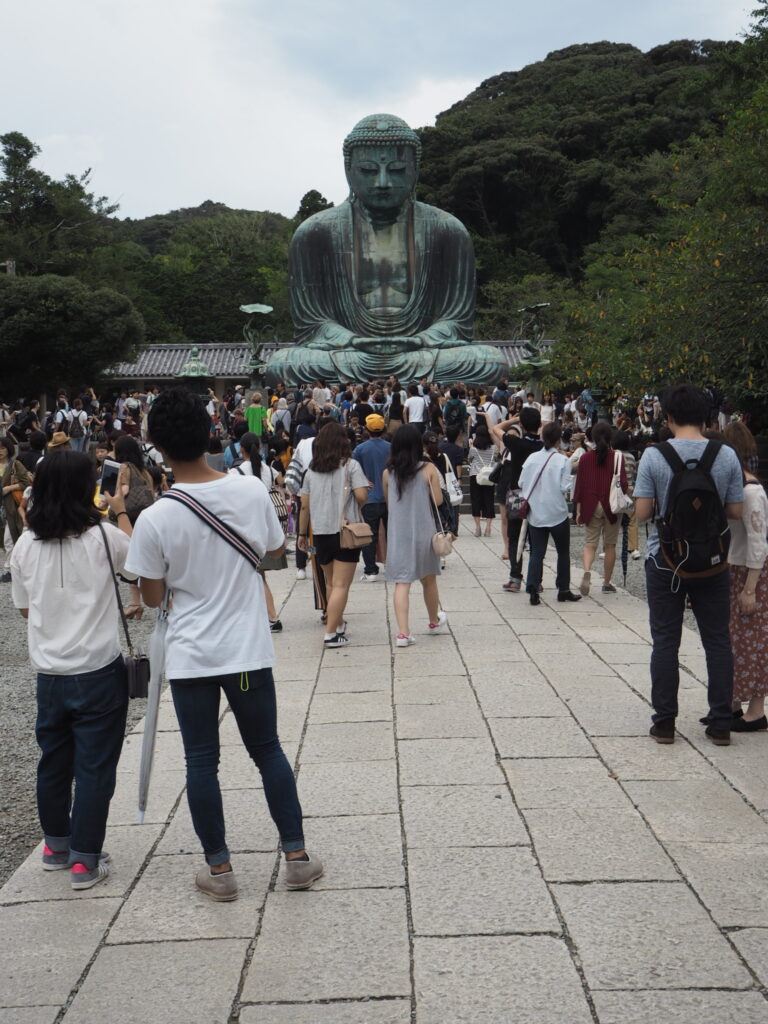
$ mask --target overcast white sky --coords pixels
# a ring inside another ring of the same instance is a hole
[[[268,4],[260,0],[72,0],[27,0],[21,3],[2,0],[0,133],[18,129],[43,148],[37,165],[56,178],[91,167],[93,190],[119,202],[121,216],[139,217],[214,200],[247,209],[272,209],[293,216],[304,192],[315,187],[337,203],[346,194],[341,155],[341,140],[360,117],[380,110],[400,115],[415,127],[434,123],[435,116],[495,73],[519,69],[566,45],[604,40],[632,43],[645,50],[673,39],[735,39],[747,28],[753,3],[740,0],[528,0],[522,3],[511,0],[398,0],[369,4],[337,0],[290,0]]]

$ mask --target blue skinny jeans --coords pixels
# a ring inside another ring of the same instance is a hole
[[[209,865],[215,866],[229,861],[230,854],[226,844],[223,807],[218,775],[220,748],[218,723],[221,692],[225,694],[234,715],[244,744],[260,773],[270,814],[278,830],[283,850],[287,853],[303,849],[302,813],[292,769],[281,747],[277,733],[276,697],[272,670],[268,668],[247,672],[170,681],[171,689],[185,751],[187,770],[187,797],[193,824]]]

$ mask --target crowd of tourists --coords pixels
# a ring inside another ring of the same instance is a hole
[[[362,557],[361,582],[392,584],[397,649],[449,630],[438,581],[462,535],[493,539],[497,519],[505,592],[541,605],[544,561],[550,537],[556,550],[556,601],[576,603],[591,594],[595,564],[602,558],[600,592],[621,599],[613,582],[620,537],[624,557],[642,558],[638,523],[653,521],[644,552],[653,651],[651,659],[652,736],[658,743],[674,743],[679,680],[678,651],[686,607],[695,615],[707,659],[709,708],[702,721],[711,742],[728,745],[731,733],[768,731],[764,702],[768,684],[768,500],[757,475],[756,443],[747,425],[709,390],[683,385],[633,401],[623,395],[601,408],[588,390],[555,396],[501,383],[489,390],[390,380],[335,387],[319,380],[299,389],[232,390],[203,398],[179,387],[125,393],[103,403],[89,387],[75,398],[62,391],[45,417],[35,401],[4,408],[0,452],[5,567],[15,605],[28,620],[30,659],[38,675],[38,806],[44,838],[43,869],[70,869],[73,889],[88,889],[109,875],[109,857],[102,848],[129,700],[119,640],[115,572],[131,587],[128,619],[170,601],[165,666],[185,748],[189,807],[207,861],[196,877],[197,887],[217,901],[237,898],[218,783],[218,713],[223,691],[258,770],[285,855],[285,885],[308,888],[324,872],[320,859],[306,850],[296,782],[278,740],[272,635],[283,630],[267,574],[287,570],[290,553],[298,582],[310,579],[326,650],[355,644],[344,613]],[[570,542],[572,530],[584,528],[582,576],[572,588]],[[409,596],[418,583],[427,616],[423,631],[416,630]],[[471,525],[460,522],[466,476]],[[218,623],[225,607],[227,642],[222,645]]]

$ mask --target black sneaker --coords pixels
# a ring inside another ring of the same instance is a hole
[[[270,631],[274,633],[283,631],[283,625],[279,619],[274,621],[270,620]]]
[[[557,598],[558,602],[576,602],[581,600],[581,594],[575,594],[569,590],[567,591],[558,592]]]
[[[658,744],[670,744],[674,743],[675,737],[675,726],[674,719],[668,719],[653,724],[650,729],[649,735],[655,739]]]
[[[717,728],[711,725],[705,729],[705,734],[715,745],[724,746],[730,745],[730,729]]]
[[[349,638],[344,634],[336,633],[334,637],[324,640],[324,648],[339,648],[348,645],[350,642]]]
[[[538,591],[529,593],[529,603],[535,606],[541,604],[540,597]]]
[[[5,583],[10,583],[12,578],[10,572],[5,572],[0,575],[0,582]]]

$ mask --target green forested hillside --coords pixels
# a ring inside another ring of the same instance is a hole
[[[766,240],[765,140],[768,136],[767,5],[762,4],[743,43],[676,41],[643,53],[632,45],[603,42],[567,47],[522,70],[494,76],[437,118],[435,127],[421,129],[423,153],[419,198],[455,213],[472,231],[478,259],[478,337],[515,338],[521,331],[519,307],[547,301],[546,332],[558,341],[548,375],[550,383],[656,388],[681,375],[717,380],[742,402],[768,398],[766,366]],[[16,350],[40,318],[40,308],[24,324],[23,281],[47,275],[46,293],[56,297],[62,323],[76,292],[56,286],[56,277],[78,280],[77,310],[105,304],[104,288],[130,300],[117,323],[131,324],[122,334],[113,325],[93,354],[95,368],[145,341],[229,341],[239,337],[243,321],[238,305],[258,301],[275,306],[271,325],[282,340],[291,336],[287,302],[287,248],[296,223],[327,203],[314,189],[306,192],[293,219],[269,212],[234,210],[215,202],[139,220],[121,219],[108,199],[91,194],[87,174],[55,181],[33,167],[36,146],[17,131],[0,137],[0,260],[15,259],[18,274],[10,305],[8,281],[0,274],[0,360],[23,366]]]

